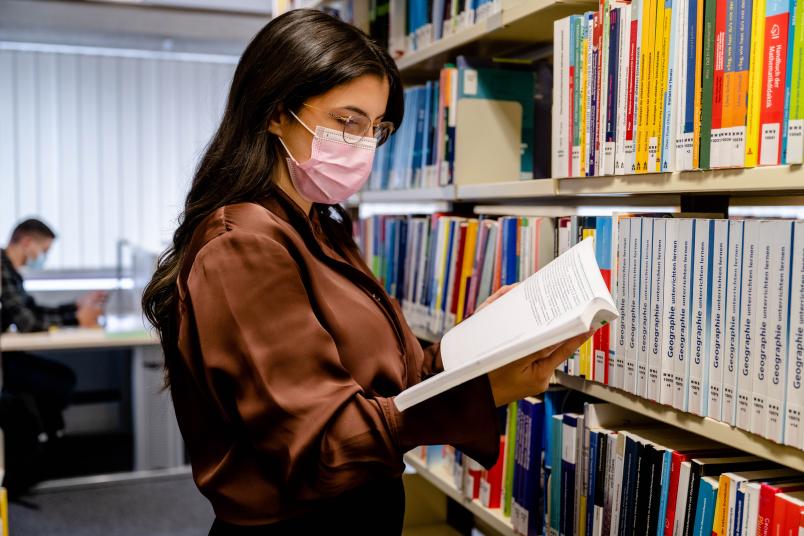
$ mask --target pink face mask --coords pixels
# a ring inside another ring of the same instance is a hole
[[[279,139],[289,156],[287,160],[289,173],[294,186],[304,197],[314,202],[329,204],[340,203],[359,191],[370,175],[377,141],[371,137],[362,137],[355,144],[347,143],[343,138],[343,131],[317,126],[314,133],[295,113],[291,113],[313,136],[310,160],[301,163],[297,162],[281,138]]]

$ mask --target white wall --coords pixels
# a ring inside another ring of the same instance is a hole
[[[98,268],[114,266],[116,240],[123,238],[149,249],[161,250],[171,234],[195,166],[220,117],[237,57],[0,42],[0,243],[4,244],[15,222],[29,216],[39,216],[53,226],[59,236],[48,258],[48,269]]]

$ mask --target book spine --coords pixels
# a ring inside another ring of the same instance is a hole
[[[790,15],[790,34],[791,42],[788,51],[792,58],[788,70],[788,78],[790,82],[787,139],[787,144],[784,159],[785,164],[799,164],[804,162],[804,100],[801,94],[804,90],[804,2],[796,0],[794,10]]]
[[[728,279],[728,220],[715,220],[713,224],[714,229],[711,255],[712,263],[709,317],[709,362],[707,416],[716,420],[722,420],[722,398],[724,359],[726,344],[726,298]]]
[[[663,331],[665,320],[663,315],[664,309],[666,250],[665,231],[667,219],[663,218],[654,218],[653,223],[653,231],[651,267],[650,316],[650,332],[648,354],[648,364],[646,394],[647,399],[659,402],[661,389]]]
[[[641,44],[642,10],[643,0],[633,0],[631,4],[631,20],[628,32],[628,75],[626,95],[626,127],[624,152],[625,156],[625,173],[636,173],[636,156],[638,113],[638,101],[640,93]]]
[[[788,31],[787,62],[785,72],[785,87],[783,116],[781,162],[787,164],[788,141],[788,137],[790,122],[790,116],[791,102],[793,97],[792,93],[794,82],[792,74],[795,50],[795,22],[797,7],[799,0],[789,0],[788,9]]]
[[[604,38],[604,57],[609,56],[604,80],[606,85],[606,112],[604,146],[602,153],[603,158],[602,175],[614,175],[616,166],[615,162],[617,131],[617,111],[616,107],[618,94],[620,48],[620,29],[622,8],[615,8],[610,10],[608,16],[609,20]]]
[[[760,116],[759,165],[777,165],[781,163],[782,130],[784,121],[784,99],[786,75],[790,0],[767,0],[766,5],[763,74],[763,101]]]
[[[757,536],[770,536],[772,533],[772,527],[775,497],[779,490],[768,484],[762,483],[760,490],[760,494],[759,513],[757,521]]]
[[[790,301],[789,340],[788,344],[789,354],[789,363],[787,369],[787,380],[784,443],[804,450],[804,386],[801,381],[804,377],[804,222],[794,222],[794,240],[793,244]]]
[[[761,288],[759,264],[762,260],[759,251],[759,220],[747,220],[744,225],[744,246],[741,290],[742,294],[741,302],[740,359],[737,386],[737,412],[736,425],[742,429],[750,431],[751,423],[753,387],[757,345],[757,313],[761,297],[760,292]]]
[[[754,395],[754,420],[752,426],[753,433],[761,433],[767,438],[778,443],[783,441],[784,404],[786,383],[786,372],[788,368],[788,337],[792,237],[792,223],[788,221],[768,221],[761,224],[763,241],[768,238],[766,253],[767,283],[763,283],[763,303],[759,345],[760,371],[756,378],[764,384],[763,401],[757,404],[758,390],[755,384]]]
[[[681,464],[686,459],[684,455],[678,452],[673,452],[672,457],[670,472],[669,486],[667,492],[667,502],[668,504],[664,521],[664,536],[672,536],[675,524],[675,517],[678,498],[680,480]]]
[[[693,269],[695,228],[693,219],[683,218],[679,220],[679,254],[677,286],[677,313],[678,323],[677,332],[678,338],[674,368],[674,385],[673,406],[682,411],[687,411],[690,373],[690,357],[692,352],[690,348],[691,332],[691,300],[696,287],[693,277]]]
[[[628,309],[629,301],[629,263],[630,259],[628,255],[630,240],[630,219],[621,217],[616,220],[617,230],[617,280],[616,297],[619,315],[616,337],[615,372],[613,383],[613,387],[624,389],[625,381],[626,358],[628,351],[628,339],[630,328]]]
[[[663,145],[663,118],[665,95],[668,90],[667,80],[668,70],[668,54],[670,47],[670,34],[673,6],[673,0],[659,0],[656,4],[657,13],[656,18],[653,71],[654,69],[654,82],[652,95],[650,116],[651,128],[649,143],[649,149],[648,172],[656,172],[661,171],[661,149]]]
[[[692,90],[694,106],[691,115],[688,105],[685,118],[685,151],[688,151],[689,142],[692,146],[692,162],[684,166],[687,169],[696,169],[700,167],[700,154],[702,123],[703,91],[702,82],[704,66],[704,56],[703,49],[705,45],[704,38],[704,12],[705,0],[690,0],[690,6],[695,6],[695,42],[688,44],[688,54],[695,57],[694,80],[690,80],[688,74],[687,87],[688,96],[690,91],[689,86],[693,86]],[[692,138],[689,138],[690,126],[690,117],[692,122],[691,128]]]
[[[574,495],[575,491],[577,434],[576,419],[565,415],[564,418],[562,444],[562,473],[561,526],[562,526],[561,535],[567,535],[574,534],[575,506],[575,500]]]
[[[712,261],[710,247],[713,242],[714,220],[700,219],[695,221],[695,228],[692,297],[691,303],[692,341],[689,363],[690,370],[689,379],[689,396],[688,411],[699,416],[706,416],[708,397],[707,381],[709,368],[707,360],[709,345],[709,319],[711,304],[711,294],[710,290]]]
[[[760,117],[762,106],[763,68],[764,60],[765,14],[766,0],[753,0],[751,34],[748,99],[746,123],[746,146],[744,162],[745,167],[754,167],[758,164],[760,129]]]
[[[598,263],[604,281],[608,289],[612,291],[613,264],[612,259],[612,217],[597,217],[596,222],[595,246]],[[595,334],[597,342],[594,353],[594,380],[608,385],[610,381],[609,369],[612,352],[612,325],[608,324],[600,328]]]
[[[652,288],[653,279],[651,270],[652,266],[653,242],[653,230],[654,218],[639,218],[641,225],[640,263],[638,313],[639,322],[637,352],[637,378],[635,390],[635,394],[642,397],[647,396],[649,350],[650,338],[649,334],[652,324],[650,320]]]
[[[670,38],[670,44],[667,53],[667,70],[666,75],[667,85],[662,103],[663,107],[661,158],[661,171],[666,172],[673,171],[675,166],[677,110],[681,105],[683,85],[679,68],[683,61],[683,49],[685,26],[682,26],[682,16],[684,0],[665,0],[665,10],[670,9],[672,13],[670,25],[666,30]]]
[[[716,40],[717,0],[707,0],[705,4],[703,41],[702,46],[703,51],[702,80],[702,94],[699,165],[702,170],[710,168],[711,143],[713,123],[714,103],[714,96]]]
[[[623,515],[624,505],[623,507],[624,487],[628,478],[625,473],[625,444],[626,442],[624,433],[618,433],[616,437],[616,443],[614,455],[614,474],[612,490],[612,497],[611,501],[612,507],[611,511],[610,536],[618,536],[621,532],[621,514]],[[624,526],[622,530],[624,533]]]
[[[678,332],[678,314],[680,299],[678,292],[680,269],[679,265],[680,259],[679,219],[667,219],[665,226],[665,240],[666,248],[663,309],[663,317],[665,324],[662,333],[662,363],[659,402],[668,405],[673,405],[674,397],[675,371],[675,362],[677,358],[679,333]]]
[[[639,312],[641,263],[641,233],[642,227],[640,218],[630,218],[630,222],[628,260],[628,268],[629,272],[628,279],[629,286],[628,291],[628,329],[627,350],[625,364],[624,390],[636,394],[637,364],[639,358],[638,343],[638,335],[640,324]]]
[[[570,156],[570,176],[574,177],[581,176],[582,133],[583,129],[582,122],[585,90],[584,63],[586,52],[586,29],[585,16],[573,16],[572,23],[573,38],[571,42],[573,46],[571,57],[571,72],[570,81],[572,85],[570,94],[571,102],[571,115],[573,123],[572,136],[572,148]]]
[[[659,491],[660,495],[660,505],[656,521],[656,531],[649,534],[655,534],[655,536],[663,536],[665,532],[665,522],[668,510],[669,493],[671,482],[671,474],[673,451],[667,448],[662,455],[661,482],[661,486]]]
[[[552,159],[551,164],[552,176],[556,178],[568,176],[571,172],[569,161],[569,151],[571,147],[567,140],[570,137],[567,132],[570,125],[569,102],[569,92],[570,86],[568,79],[572,73],[568,64],[570,36],[569,30],[571,17],[567,17],[554,22],[554,47],[556,64],[554,68],[553,84],[552,127],[551,131],[552,139]]]
[[[550,493],[549,531],[550,536],[557,536],[562,532],[561,517],[563,470],[562,464],[563,444],[563,419],[562,415],[554,415],[551,420],[552,428],[552,437],[554,441],[552,448],[552,468],[549,495]]]
[[[592,98],[591,85],[593,73],[593,68],[591,64],[592,55],[593,33],[593,23],[592,14],[588,13],[583,16],[582,32],[583,30],[581,66],[581,98],[579,115],[580,119],[580,176],[587,176],[589,168],[589,149],[591,141],[589,134],[590,130],[591,96]]]
[[[615,174],[621,174],[630,173],[630,167],[627,167],[626,148],[627,133],[626,133],[628,114],[629,110],[632,110],[633,104],[628,102],[629,96],[630,66],[630,39],[632,22],[631,18],[632,10],[632,4],[627,4],[619,8],[619,25],[617,39],[618,39],[617,80],[616,98],[614,104],[617,120],[616,129]]]
[[[503,514],[510,517],[514,479],[516,455],[517,421],[517,404],[514,402],[508,404],[507,409],[505,452],[505,458],[504,481],[502,489],[503,496],[502,500]]]
[[[740,339],[742,320],[741,314],[742,306],[742,293],[741,289],[743,258],[743,242],[744,221],[729,221],[729,230],[728,263],[726,309],[726,342],[723,373],[722,410],[722,421],[732,425],[736,425],[737,403],[737,379],[741,361],[740,348]]]
[[[656,27],[657,4],[660,0],[644,0],[641,16],[644,23],[641,34],[641,46],[640,71],[641,75],[639,91],[637,141],[636,164],[636,173],[648,173],[650,135],[652,131],[651,119],[652,99],[655,85],[654,50],[655,39],[657,34]]]
[[[726,56],[726,40],[730,25],[733,31],[733,17],[729,16],[733,11],[736,0],[717,0],[715,30],[713,86],[713,100],[711,112],[712,116],[710,147],[710,167],[722,167],[722,152],[721,148],[723,137],[723,105],[724,89],[723,85]]]

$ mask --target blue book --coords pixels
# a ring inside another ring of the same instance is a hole
[[[599,433],[593,429],[589,433],[589,444],[587,477],[588,481],[586,499],[586,528],[587,534],[593,534],[594,528],[594,500],[596,495],[598,452]]]
[[[423,119],[420,155],[419,173],[420,178],[417,184],[418,187],[422,187],[424,179],[425,169],[429,162],[431,146],[431,137],[430,133],[431,129],[432,113],[431,111],[433,102],[433,81],[428,81],[425,86],[423,96],[424,100],[423,107]]]
[[[512,506],[511,515],[512,521],[518,524],[519,514],[519,510],[522,506],[523,502],[523,487],[524,469],[523,465],[524,451],[524,441],[526,424],[525,419],[525,407],[527,403],[523,400],[519,400],[516,405],[517,411],[517,420],[515,446],[515,458],[512,491]]]
[[[698,498],[693,529],[693,536],[711,536],[713,527],[715,511],[715,505],[717,497],[718,485],[717,479],[712,477],[704,477],[701,481],[698,490]]]
[[[543,517],[540,505],[540,474],[545,413],[544,405],[541,400],[530,397],[525,400],[528,405],[526,419],[527,429],[524,462],[524,482],[523,505],[527,513],[527,536],[538,536],[541,530]]]
[[[446,254],[446,261],[443,281],[441,282],[442,288],[442,295],[441,312],[443,313],[449,309],[447,304],[448,290],[448,280],[449,268],[452,262],[452,255],[453,245],[460,223],[454,220],[450,220],[448,227],[448,238]]]
[[[552,533],[557,534],[561,532],[561,505],[562,489],[561,485],[563,476],[562,465],[563,423],[563,415],[556,414],[551,417],[550,425],[552,441],[551,471],[549,485],[549,494],[547,523]]]
[[[742,523],[744,503],[745,493],[741,491],[737,483],[737,488],[735,498],[735,504],[734,517],[731,521],[731,526],[736,528],[733,532],[734,536],[742,536]]]
[[[503,280],[504,284],[513,284],[519,282],[518,265],[518,251],[517,246],[518,218],[512,217],[506,219],[505,223],[506,231],[503,254],[506,258],[504,266],[506,270],[505,275]]]
[[[666,519],[668,504],[668,498],[670,482],[670,474],[672,459],[672,450],[667,449],[663,452],[661,476],[661,482],[659,510],[658,520],[659,521],[655,536],[664,536],[664,520]]]

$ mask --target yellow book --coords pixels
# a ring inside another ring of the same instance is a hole
[[[0,536],[9,536],[8,510],[8,506],[7,491],[5,488],[0,488],[0,517],[2,524],[1,526],[2,532],[0,532]]]
[[[760,127],[760,117],[762,98],[762,81],[764,61],[764,43],[766,0],[753,0],[752,25],[750,52],[748,99],[746,122],[746,150],[744,167],[755,167],[758,163]]]
[[[654,87],[653,56],[653,47],[655,36],[656,0],[644,0],[643,7],[642,27],[641,32],[642,36],[640,54],[640,76],[636,162],[636,173],[647,173],[648,146],[651,129],[651,97]]]
[[[589,379],[594,378],[592,368],[592,364],[594,360],[592,355],[593,347],[593,339],[591,338],[582,344],[579,350],[580,364],[580,374]],[[582,233],[582,239],[594,238],[595,234],[595,229],[584,229]],[[585,515],[580,518],[585,520]]]
[[[467,282],[472,275],[474,264],[478,225],[478,219],[471,219],[467,221],[466,239],[462,267],[456,316],[456,323],[461,322],[464,317],[467,286]]]
[[[719,483],[717,499],[715,504],[714,519],[712,530],[712,536],[728,536],[726,533],[728,526],[728,516],[729,498],[730,480],[726,475],[721,475],[719,479]]]
[[[579,498],[578,529],[578,536],[586,536],[586,521],[587,497],[581,494]]]
[[[701,115],[702,99],[702,85],[703,47],[699,45],[703,42],[703,32],[704,20],[703,16],[704,2],[698,1],[697,6],[696,43],[700,43],[696,48],[695,86],[694,101],[693,145],[693,168],[698,168],[700,160]]]
[[[583,17],[581,25],[584,38],[581,42],[581,69],[580,86],[581,96],[580,101],[582,108],[579,113],[580,123],[580,176],[586,176],[586,121],[587,117],[586,113],[588,56],[588,48],[589,42],[587,17]]]
[[[668,87],[668,69],[672,7],[668,7],[664,0],[656,0],[656,25],[654,51],[655,79],[653,98],[651,105],[652,121],[652,134],[649,143],[649,153],[648,172],[657,172],[661,170],[661,154],[663,127],[663,117],[665,98]],[[680,88],[676,82],[676,86]]]

